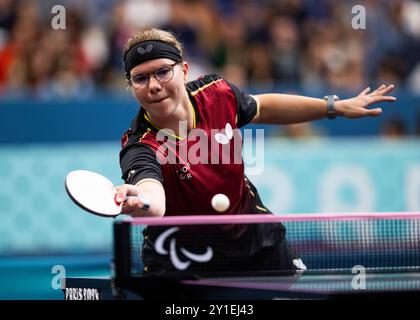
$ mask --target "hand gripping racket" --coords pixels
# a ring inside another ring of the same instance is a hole
[[[65,180],[65,188],[72,201],[83,209],[93,214],[105,217],[115,217],[121,214],[123,202],[116,202],[117,189],[109,179],[95,172],[84,170],[76,170],[68,173]],[[143,209],[147,210],[149,206],[148,201],[142,198],[141,199],[145,204]]]

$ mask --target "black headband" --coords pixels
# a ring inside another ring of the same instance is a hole
[[[147,61],[162,58],[167,58],[172,60],[176,62],[181,62],[182,58],[179,50],[174,46],[162,41],[154,40],[148,40],[136,44],[129,48],[124,55],[124,61],[127,80],[130,78],[130,73],[131,69],[140,64]]]

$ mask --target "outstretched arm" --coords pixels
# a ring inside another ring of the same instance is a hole
[[[120,202],[124,201],[122,211],[122,213],[130,215],[134,217],[143,216],[155,216],[160,217],[165,214],[165,192],[163,186],[159,181],[152,179],[146,179],[139,182],[135,185],[126,184],[120,185],[117,189],[118,194],[116,200]],[[142,199],[146,199],[150,207],[146,210],[143,209],[145,204]],[[126,196],[132,196],[128,200]],[[124,199],[127,199],[125,202]]]
[[[303,96],[283,94],[263,94],[252,96],[256,99],[258,106],[258,112],[251,123],[268,124],[291,124],[312,121],[321,119],[327,117],[327,103],[324,99],[312,98]],[[381,115],[382,109],[378,107],[371,109],[367,108],[371,106],[383,102],[394,102],[397,98],[387,95],[394,90],[394,85],[382,85],[372,92],[370,92],[370,88],[366,88],[356,97],[335,102],[335,108],[337,115],[348,118],[375,117]]]

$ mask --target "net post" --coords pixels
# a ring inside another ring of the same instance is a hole
[[[113,250],[115,274],[116,279],[127,278],[131,276],[131,250],[130,223],[126,221],[118,221],[113,224],[114,243]]]

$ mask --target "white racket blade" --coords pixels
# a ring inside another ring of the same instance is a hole
[[[120,214],[122,209],[122,203],[118,204],[115,200],[115,198],[117,191],[115,187],[111,181],[105,177],[92,171],[82,170],[78,170],[69,172],[65,181],[65,188],[70,197],[78,206],[87,211],[94,214],[106,217],[114,217]]]

